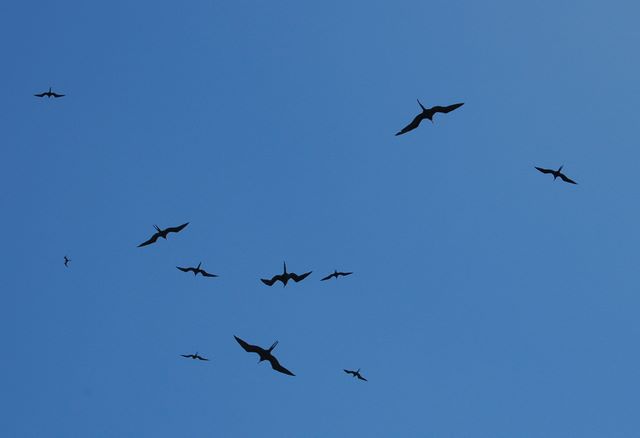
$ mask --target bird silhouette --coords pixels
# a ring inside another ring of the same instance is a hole
[[[72,260],[70,259],[65,255],[64,258],[64,263],[65,267],[68,267],[68,263]]]
[[[284,263],[284,270],[283,274],[276,275],[269,279],[260,279],[265,285],[272,286],[277,281],[282,281],[284,287],[290,279],[297,283],[303,280],[313,272],[310,271],[300,275],[293,273],[287,273],[286,262],[282,262]]]
[[[188,222],[176,227],[170,227],[165,229],[161,229],[156,225],[153,226],[157,231],[153,236],[146,241],[137,246],[140,247],[146,246],[156,242],[158,238],[163,237],[161,238],[166,239],[168,234],[172,232],[177,233],[186,227],[190,223]]]
[[[341,276],[347,276],[352,274],[352,272],[339,272],[336,270],[334,270],[334,272],[321,279],[320,281],[323,281],[328,280],[334,277],[337,279],[338,278]]]
[[[260,356],[259,363],[266,360],[270,362],[273,369],[281,373],[286,374],[292,376],[296,376],[292,372],[283,367],[278,361],[271,353],[273,349],[277,346],[278,342],[279,341],[275,341],[270,348],[266,350],[258,346],[251,345],[238,337],[234,335],[234,337],[236,340],[245,351],[250,352],[256,353]]]
[[[542,168],[535,166],[534,166],[537,170],[543,173],[548,174],[552,174],[554,177],[554,181],[559,177],[564,181],[568,183],[574,184],[578,184],[577,183],[569,178],[564,174],[561,171],[563,167],[564,166],[560,166],[560,167],[557,171],[555,170]]]
[[[448,113],[462,106],[465,103],[458,103],[444,107],[442,106],[436,106],[429,108],[425,108],[418,99],[418,103],[422,109],[422,112],[416,116],[411,122],[400,131],[395,134],[396,136],[404,134],[418,127],[422,120],[427,119],[433,122],[433,116],[437,113]]]
[[[49,98],[53,97],[56,98],[64,97],[66,95],[62,94],[58,94],[54,92],[51,91],[51,87],[49,87],[49,90],[45,92],[38,94],[34,94],[34,96],[38,97],[42,97],[46,96]]]
[[[210,360],[198,355],[198,351],[194,354],[185,355],[183,354],[181,355],[182,357],[194,359],[195,360],[208,361]]]
[[[368,380],[360,374],[360,369],[359,369],[356,371],[348,370],[344,369],[344,371],[345,373],[353,375],[353,377],[356,377],[361,380],[366,381]]]
[[[197,267],[178,267],[176,268],[184,272],[190,272],[190,271],[194,273],[194,276],[197,276],[198,273],[205,277],[218,277],[218,275],[207,273],[204,269],[200,269],[201,263],[202,262],[200,262]]]

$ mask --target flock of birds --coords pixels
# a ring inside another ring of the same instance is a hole
[[[249,343],[234,335],[235,340],[246,352],[259,354],[259,362],[268,361],[273,369],[278,372],[291,376],[296,375],[280,364],[272,352],[278,344],[277,340],[267,349]],[[405,134],[417,128],[423,120],[427,119],[433,123],[433,117],[438,113],[446,114],[460,108],[465,103],[457,103],[446,106],[434,106],[426,109],[418,99],[418,104],[422,110],[411,122],[395,134],[396,136]],[[268,279],[260,278],[261,282],[269,287],[280,281],[285,288],[290,279],[297,283],[307,278],[313,271],[309,271],[299,275],[293,272],[288,272],[285,261],[283,268],[283,273],[275,275]],[[166,240],[169,233],[178,233],[188,226],[189,222],[176,226],[163,229],[154,224],[156,232],[147,240],[137,246],[144,247],[155,243],[161,238]],[[572,184],[578,184],[561,172],[564,166],[560,166],[558,170],[549,169],[535,166],[537,170],[545,174],[552,174],[555,180],[559,177],[562,181]],[[199,274],[204,277],[218,277],[218,275],[210,273],[201,268],[201,262],[195,267],[176,267],[181,271],[186,273],[191,272],[196,276]],[[50,86],[48,91],[33,95],[37,97],[60,98],[66,96],[52,91]],[[341,272],[335,269],[334,272],[322,278],[321,282],[334,278],[351,275],[353,272]],[[210,361],[196,352],[195,354],[181,354],[182,357],[194,360]],[[360,380],[367,381],[361,374],[359,370],[350,370],[344,369],[344,372]],[[71,259],[64,255],[64,264],[67,268]]]

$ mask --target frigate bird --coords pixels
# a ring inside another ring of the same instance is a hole
[[[341,276],[347,276],[352,274],[352,272],[339,272],[336,270],[334,270],[334,272],[321,279],[321,281],[329,280],[330,279],[334,277],[337,279],[338,278]]]
[[[202,262],[200,262],[197,267],[178,267],[176,268],[184,272],[190,272],[190,271],[194,273],[194,276],[197,276],[198,273],[205,277],[218,277],[218,275],[207,273],[204,269],[200,269],[201,263]]]
[[[284,262],[284,270],[283,274],[276,275],[269,279],[260,279],[265,285],[272,286],[277,281],[282,281],[284,287],[290,279],[297,283],[303,280],[313,272],[310,271],[300,275],[293,273],[287,273],[286,262]]]
[[[68,263],[72,260],[70,259],[65,255],[64,258],[64,263],[65,267],[68,267]]]
[[[259,363],[266,360],[270,362],[273,369],[277,371],[291,376],[296,376],[292,372],[283,367],[278,361],[271,353],[273,349],[277,346],[278,342],[279,341],[275,341],[268,350],[266,350],[260,347],[249,344],[243,340],[238,337],[234,335],[234,337],[236,340],[245,351],[250,352],[256,353],[260,356]]]
[[[422,109],[422,112],[416,116],[411,122],[400,131],[395,134],[396,136],[404,134],[418,127],[422,120],[427,119],[433,122],[433,116],[437,113],[448,113],[462,106],[465,103],[458,103],[443,107],[444,106],[436,106],[429,108],[425,108],[418,99],[418,103]]]
[[[153,225],[157,232],[150,238],[146,241],[137,246],[142,247],[156,242],[158,238],[163,237],[161,238],[166,239],[168,234],[172,232],[177,233],[186,227],[190,223],[188,222],[176,227],[171,227],[164,229],[160,229],[157,225]]]
[[[34,94],[34,96],[38,97],[42,97],[46,96],[49,98],[53,97],[56,98],[63,97],[66,95],[62,94],[58,94],[54,92],[51,91],[51,87],[48,88],[50,89],[46,92],[45,92],[38,94]]]
[[[182,357],[194,359],[195,360],[208,361],[210,360],[198,355],[198,351],[194,354],[185,355],[183,354],[181,355]]]
[[[356,371],[348,370],[344,369],[344,371],[345,373],[353,375],[353,377],[356,377],[361,380],[366,381],[368,380],[360,374],[360,369],[359,369]]]
[[[574,184],[578,184],[577,183],[569,178],[564,174],[561,171],[563,167],[564,166],[560,166],[560,167],[557,171],[555,170],[542,168],[535,166],[534,166],[537,170],[543,173],[547,174],[551,174],[554,176],[554,180],[559,177],[564,181],[568,183]]]

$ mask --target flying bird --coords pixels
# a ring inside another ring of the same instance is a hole
[[[64,263],[65,267],[68,267],[68,263],[72,260],[70,259],[65,255],[64,258]]]
[[[276,275],[269,279],[260,279],[265,285],[272,286],[277,281],[282,281],[284,287],[290,279],[297,283],[303,280],[313,272],[310,271],[300,275],[293,273],[287,273],[286,262],[284,262],[284,270],[283,274]]]
[[[62,94],[58,94],[54,92],[51,91],[51,87],[48,88],[50,89],[46,92],[45,92],[38,94],[34,94],[34,96],[38,97],[42,97],[46,96],[49,98],[53,97],[56,98],[63,97],[66,95]]]
[[[194,359],[195,360],[208,361],[210,360],[198,355],[198,351],[194,354],[185,355],[183,354],[181,355],[182,357]]]
[[[334,277],[337,279],[338,278],[341,276],[347,276],[352,274],[352,272],[339,272],[336,270],[334,270],[334,273],[332,273],[321,279],[321,281],[329,280],[330,279]]]
[[[458,103],[450,105],[445,107],[441,106],[436,106],[426,109],[418,99],[418,103],[422,109],[422,112],[415,117],[411,122],[400,131],[395,134],[396,136],[404,134],[418,127],[422,120],[427,119],[433,123],[433,116],[437,113],[448,113],[462,106],[465,103]]]
[[[361,380],[366,381],[368,380],[360,374],[360,369],[359,369],[356,371],[348,370],[344,369],[344,371],[345,373],[353,375],[353,377],[356,377]]]
[[[198,273],[205,277],[218,277],[218,275],[207,273],[204,269],[200,269],[201,263],[199,263],[197,267],[178,267],[176,268],[184,272],[190,272],[190,271],[194,273],[194,276],[197,276]]]
[[[296,376],[292,372],[283,367],[278,361],[271,353],[273,349],[277,346],[278,342],[279,341],[275,341],[270,348],[266,350],[260,347],[249,344],[243,340],[234,335],[234,337],[236,340],[245,351],[250,352],[256,353],[260,356],[259,363],[266,360],[270,362],[273,369],[281,373],[286,374],[292,376]]]
[[[156,225],[153,226],[157,231],[151,238],[137,246],[140,247],[146,246],[156,242],[158,238],[163,237],[161,238],[166,239],[168,234],[172,232],[177,233],[186,227],[190,223],[188,222],[176,227],[170,227],[163,230]]]
[[[560,166],[560,167],[557,171],[555,170],[542,168],[535,166],[534,166],[537,170],[543,173],[547,174],[551,174],[554,176],[554,180],[559,177],[564,181],[568,183],[574,184],[578,184],[577,183],[569,178],[564,174],[561,171],[563,167],[564,166]]]

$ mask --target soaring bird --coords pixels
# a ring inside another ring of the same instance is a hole
[[[396,136],[404,134],[418,127],[423,119],[427,119],[433,122],[433,116],[437,113],[448,113],[462,106],[465,103],[458,103],[444,107],[440,106],[435,106],[431,108],[425,108],[418,99],[418,103],[422,109],[422,112],[415,117],[411,122],[400,131],[395,134]]]
[[[198,351],[194,354],[185,355],[183,354],[181,355],[182,357],[194,359],[195,360],[208,361],[210,360],[198,355]]]
[[[56,98],[63,97],[66,95],[62,94],[58,94],[54,92],[51,91],[51,87],[48,88],[50,89],[46,92],[45,92],[38,94],[34,94],[34,96],[38,97],[42,97],[46,96],[49,98],[53,97]]]
[[[560,167],[557,171],[555,170],[547,169],[534,166],[537,170],[543,173],[547,174],[551,173],[554,177],[554,180],[559,177],[564,181],[568,183],[574,184],[578,184],[577,183],[569,178],[564,174],[561,171],[563,167],[564,166],[560,166]]]
[[[177,233],[186,227],[190,223],[188,222],[176,227],[170,227],[165,229],[161,229],[156,225],[153,226],[157,231],[151,238],[144,242],[137,246],[142,247],[156,242],[158,238],[162,237],[163,239],[167,238],[168,233],[172,232]]]
[[[200,269],[201,263],[202,262],[200,262],[197,267],[178,267],[176,268],[184,272],[188,272],[190,271],[194,273],[194,276],[197,276],[198,273],[205,277],[218,277],[218,275],[212,274],[209,273],[202,269]]]
[[[245,351],[250,352],[256,353],[260,356],[259,363],[265,360],[269,361],[273,369],[277,371],[291,376],[295,376],[292,372],[281,366],[277,359],[273,356],[271,352],[277,345],[279,341],[275,341],[270,348],[266,350],[260,347],[249,344],[243,340],[234,335],[234,337],[241,346]]]
[[[64,263],[65,267],[68,267],[68,263],[72,260],[70,259],[65,255],[64,258]]]
[[[284,262],[284,270],[283,274],[276,275],[269,279],[260,279],[265,285],[272,286],[277,281],[281,281],[284,287],[290,279],[297,283],[303,280],[313,272],[310,271],[300,275],[293,273],[287,273],[286,262]]]
[[[348,370],[344,369],[344,371],[345,373],[353,375],[353,377],[356,377],[361,380],[366,381],[368,380],[360,374],[360,369],[359,369],[356,371]]]
[[[321,281],[329,280],[330,279],[334,277],[337,279],[338,278],[341,276],[347,276],[352,274],[352,272],[339,272],[336,270],[334,270],[334,273],[332,273],[321,279]]]

